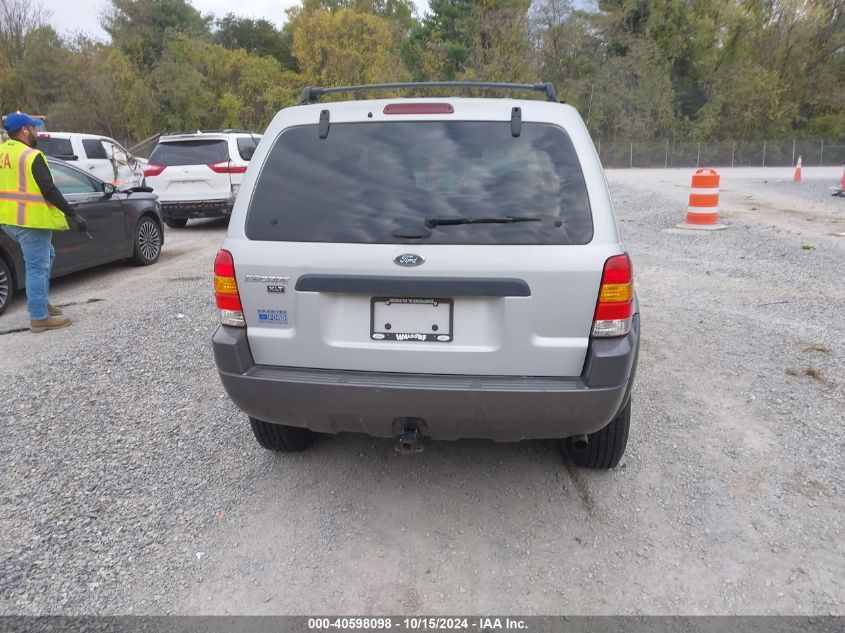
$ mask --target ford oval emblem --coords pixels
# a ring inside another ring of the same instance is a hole
[[[419,255],[413,254],[407,253],[409,254],[401,254],[394,258],[394,261],[397,265],[410,267],[422,265],[425,261],[425,258]]]

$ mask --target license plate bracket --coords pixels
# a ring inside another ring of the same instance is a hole
[[[453,341],[453,300],[448,298],[394,297],[372,297],[371,302],[371,321],[370,336],[372,340],[387,341],[447,343]]]

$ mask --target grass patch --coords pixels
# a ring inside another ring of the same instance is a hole
[[[821,353],[830,354],[832,350],[822,341],[816,341],[804,349],[805,352],[817,352]]]
[[[795,377],[806,376],[814,379],[825,384],[832,384],[822,373],[821,371],[808,365],[806,368],[800,370],[795,368],[787,368],[786,373],[791,376]]]

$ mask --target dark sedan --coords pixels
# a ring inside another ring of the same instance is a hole
[[[64,196],[87,222],[89,236],[78,231],[73,221],[69,221],[70,231],[54,231],[52,241],[57,254],[51,277],[56,277],[125,258],[135,265],[149,265],[158,261],[164,239],[160,208],[157,196],[146,187],[118,188],[64,162],[49,158],[49,165],[57,186]],[[8,235],[0,231],[0,315],[8,307],[14,292],[25,287],[25,269],[20,248]]]

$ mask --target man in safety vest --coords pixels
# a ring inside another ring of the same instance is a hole
[[[53,230],[69,230],[66,216],[72,218],[80,231],[87,231],[86,223],[69,204],[55,185],[44,154],[35,148],[37,144],[36,120],[24,113],[12,113],[5,118],[3,125],[9,136],[8,140],[0,145],[0,228],[19,244],[24,258],[26,291],[31,331],[37,333],[70,325],[71,321],[60,309],[48,303],[49,283],[55,252],[51,242]]]

